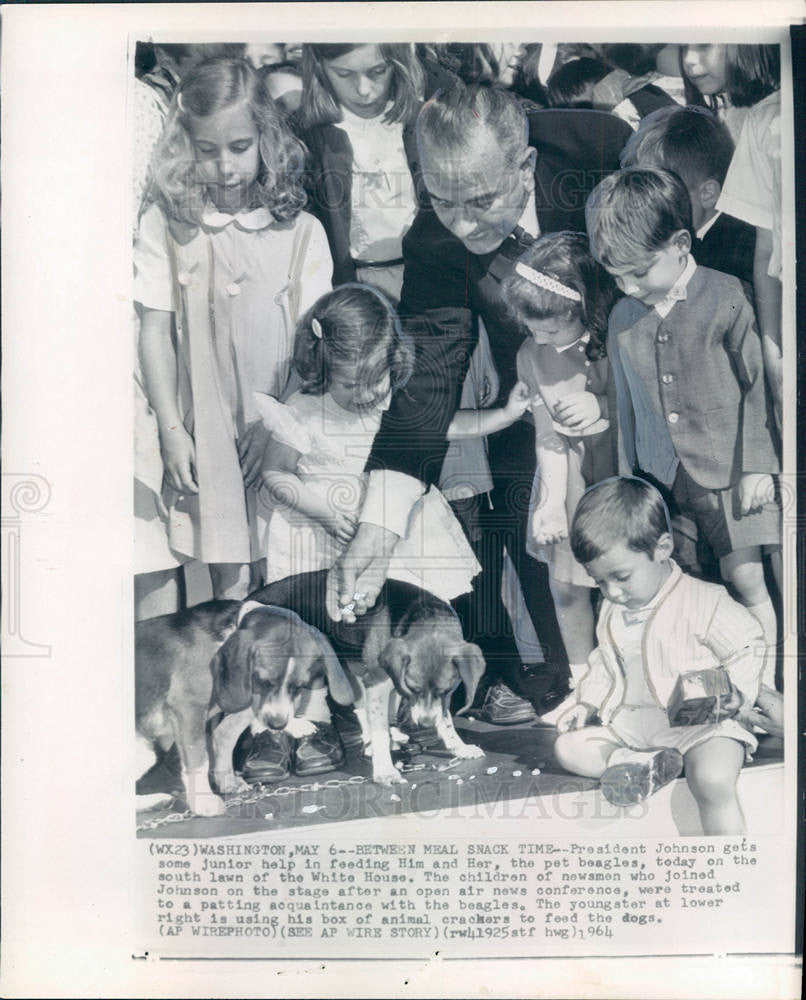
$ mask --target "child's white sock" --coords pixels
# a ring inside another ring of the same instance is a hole
[[[777,640],[777,619],[771,599],[769,597],[764,601],[747,609],[757,620],[762,628],[766,649],[766,660],[762,680],[768,686],[775,689],[776,652]]]

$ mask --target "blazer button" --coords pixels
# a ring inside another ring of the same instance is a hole
[[[669,340],[669,335],[665,333],[660,333],[657,337],[658,343],[665,343]]]
[[[668,415],[667,419],[670,424],[676,424],[679,419],[679,414],[676,412],[672,412]]]
[[[661,378],[662,384],[671,384],[674,380],[674,376],[670,374],[664,374]]]

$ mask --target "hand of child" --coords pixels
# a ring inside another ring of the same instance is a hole
[[[347,545],[352,539],[355,534],[358,523],[356,519],[346,514],[333,512],[326,516],[319,519],[319,522],[326,531],[330,534],[342,545]]]
[[[579,391],[565,396],[556,404],[553,410],[553,417],[555,421],[572,430],[581,431],[595,423],[601,416],[601,410],[599,400],[595,394],[587,391]]]
[[[744,699],[740,691],[734,687],[732,687],[728,697],[723,700],[721,706],[720,714],[724,714],[725,717],[733,717],[738,713],[744,703]]]
[[[783,697],[780,693],[765,686],[762,686],[755,705],[750,709],[742,713],[742,720],[750,724],[756,726],[777,737],[783,737]]]
[[[262,422],[258,420],[249,425],[237,441],[238,454],[245,486],[249,488],[259,488],[261,484],[260,475],[262,471],[265,452],[270,439],[271,435]]]
[[[775,491],[773,479],[770,474],[746,473],[741,476],[738,486],[739,501],[742,517],[761,510],[766,505],[774,500]]]
[[[519,419],[532,404],[533,398],[529,392],[529,388],[525,382],[519,380],[515,385],[510,392],[506,403],[504,407],[504,411],[508,418],[513,422]]]
[[[195,464],[195,447],[193,438],[181,424],[160,432],[160,441],[163,464],[164,476],[168,486],[180,493],[198,493]]]
[[[556,723],[556,727],[558,732],[562,733],[582,728],[587,724],[593,713],[589,705],[578,703],[571,707],[559,717]]]
[[[543,504],[534,511],[532,522],[532,532],[535,542],[539,545],[548,545],[562,540],[568,537],[568,521],[566,512],[563,507],[553,507]]]

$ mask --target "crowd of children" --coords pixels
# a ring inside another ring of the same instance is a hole
[[[214,597],[244,598],[258,583],[336,564],[355,536],[368,483],[367,460],[395,393],[404,393],[419,350],[395,312],[406,282],[415,216],[433,211],[493,275],[492,251],[530,218],[525,202],[508,214],[481,192],[472,209],[496,221],[484,246],[446,221],[450,171],[436,184],[422,169],[416,122],[424,103],[456,88],[507,88],[520,114],[595,112],[629,134],[618,169],[601,178],[586,200],[586,232],[533,232],[498,282],[508,321],[520,330],[515,383],[498,385],[496,329],[474,317],[475,347],[445,437],[473,448],[449,451],[441,475],[432,476],[389,562],[389,572],[456,601],[479,585],[478,532],[462,518],[462,503],[491,489],[485,439],[524,419],[534,426],[536,469],[529,502],[529,556],[548,565],[548,579],[573,691],[549,718],[558,723],[557,759],[570,771],[599,778],[613,801],[634,801],[685,770],[707,833],[740,832],[743,823],[734,784],[776,683],[776,648],[780,624],[781,270],[780,55],[774,45],[526,45],[499,53],[488,46],[431,46],[397,43],[230,47],[222,53],[195,46],[157,46],[138,81],[135,149],[141,152],[135,172],[135,284],[138,408],[135,510],[138,527],[137,618],[177,610],[185,561],[207,564]],[[671,727],[664,707],[681,672],[725,668],[733,685],[724,720]],[[279,66],[293,83],[284,90],[273,76]]]

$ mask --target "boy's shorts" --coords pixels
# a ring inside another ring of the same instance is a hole
[[[735,719],[727,719],[721,722],[687,726],[670,727],[667,713],[659,708],[622,705],[609,721],[608,727],[625,745],[634,749],[675,748],[683,755],[692,748],[714,737],[726,737],[744,744],[747,759],[758,746],[755,736]]]
[[[772,546],[780,545],[781,535],[781,510],[777,501],[764,506],[761,511],[742,516],[740,510],[737,486],[721,490],[709,490],[697,484],[680,465],[672,487],[672,497],[683,518],[689,518],[696,524],[699,542],[706,542],[717,560],[726,555],[744,548],[767,545]]]

